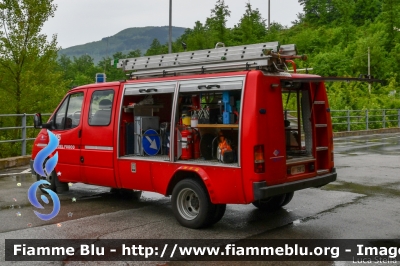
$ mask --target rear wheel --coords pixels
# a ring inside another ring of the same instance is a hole
[[[210,225],[210,221],[216,220],[216,208],[211,202],[207,191],[202,183],[194,179],[183,179],[174,188],[172,194],[172,207],[174,215],[180,224],[186,227],[195,229]]]
[[[278,209],[283,206],[282,204],[284,203],[286,196],[286,194],[282,194],[282,195],[273,196],[265,199],[254,201],[252,204],[259,209],[265,211],[273,211]]]
[[[284,206],[288,204],[292,199],[294,195],[294,192],[290,192],[285,194],[285,199],[282,204],[281,206]]]

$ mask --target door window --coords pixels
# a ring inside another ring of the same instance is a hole
[[[94,126],[106,126],[110,124],[111,118],[111,113],[114,94],[114,90],[102,90],[93,92],[91,101],[90,105],[89,118],[89,125]]]
[[[83,105],[83,91],[78,93],[72,94],[67,97],[62,104],[55,116],[55,128],[61,130],[65,130],[74,128],[78,126],[80,122],[82,103]]]

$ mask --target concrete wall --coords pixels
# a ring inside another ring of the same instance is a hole
[[[0,159],[0,170],[4,169],[9,168],[26,165],[30,165],[29,164],[31,158],[31,155],[25,155],[27,156],[9,157],[11,158]]]

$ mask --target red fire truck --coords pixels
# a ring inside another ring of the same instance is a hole
[[[68,181],[110,187],[115,191],[153,191],[171,197],[174,215],[181,225],[191,228],[205,227],[216,223],[223,217],[227,204],[252,204],[261,210],[270,211],[280,208],[292,200],[294,191],[312,187],[319,187],[336,180],[333,151],[333,139],[329,105],[323,79],[317,75],[298,74],[293,59],[306,59],[297,55],[295,45],[281,45],[276,42],[230,47],[217,47],[213,49],[137,58],[121,59],[113,63],[118,67],[131,72],[129,80],[91,84],[71,89],[66,95],[48,121],[42,124],[40,114],[35,117],[35,128],[42,128],[34,143],[32,158],[49,142],[47,129],[59,137],[58,162],[54,171],[47,178],[51,189],[58,192],[68,189]],[[288,62],[293,65],[294,73],[286,72]]]

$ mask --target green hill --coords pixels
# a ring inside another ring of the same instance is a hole
[[[59,56],[64,54],[70,57],[74,56],[78,57],[85,54],[89,55],[93,58],[95,63],[101,60],[103,57],[110,56],[117,52],[127,53],[130,51],[138,49],[144,54],[154,39],[157,38],[161,44],[168,42],[168,26],[164,26],[160,27],[138,27],[126,29],[112,36],[103,38],[102,40],[63,49],[59,52]],[[172,39],[174,40],[182,35],[186,29],[181,27],[173,27],[172,32]]]

